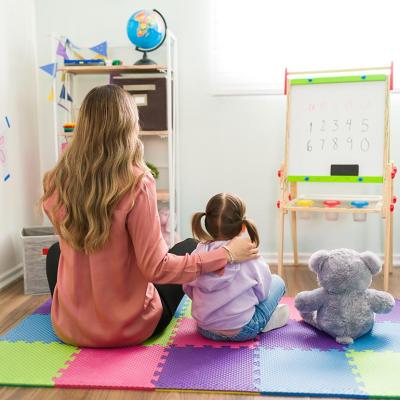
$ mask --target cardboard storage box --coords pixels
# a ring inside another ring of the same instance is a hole
[[[167,130],[167,103],[166,82],[166,78],[130,78],[122,76],[111,76],[111,83],[121,86],[133,96],[138,107],[141,130],[146,131],[163,131]]]

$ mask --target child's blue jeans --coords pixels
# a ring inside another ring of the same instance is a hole
[[[255,312],[252,318],[245,326],[241,328],[240,332],[233,336],[226,336],[205,330],[199,327],[198,328],[199,333],[209,339],[217,341],[236,341],[234,342],[246,341],[255,338],[264,328],[270,319],[286,290],[284,281],[277,275],[272,275],[271,286],[267,299],[255,306]]]

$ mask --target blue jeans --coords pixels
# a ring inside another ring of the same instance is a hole
[[[272,275],[271,285],[268,297],[262,302],[256,305],[255,306],[255,312],[252,318],[245,326],[241,328],[240,332],[233,336],[227,336],[208,331],[198,327],[198,330],[200,334],[209,339],[217,341],[233,341],[238,342],[253,339],[264,329],[284,294],[286,290],[284,281],[277,275]]]

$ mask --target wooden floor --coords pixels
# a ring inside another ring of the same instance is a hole
[[[233,399],[238,400],[239,396],[211,393],[213,394],[205,394],[170,392],[144,392],[121,390],[91,390],[36,388],[6,387],[0,387],[0,400],[44,400],[48,399],[57,400],[78,400],[82,399],[89,400],[124,400],[128,399],[137,400],[141,399],[146,400],[227,400]],[[31,313],[46,300],[48,296],[23,296],[23,285],[21,280],[0,291],[0,335],[4,333],[19,322],[23,318]],[[300,291],[313,289],[317,286],[315,276],[305,266],[293,267],[285,267],[285,279],[287,286],[287,295],[293,296]],[[400,268],[395,269],[390,279],[390,292],[396,297],[400,297]],[[382,274],[373,281],[373,287],[379,289],[383,288]],[[246,399],[266,398],[263,396],[248,395]],[[267,397],[271,399],[285,399],[278,397]],[[1,359],[1,363],[8,361]]]

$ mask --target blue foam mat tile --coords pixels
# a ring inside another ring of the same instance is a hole
[[[175,312],[174,317],[177,318],[183,317],[184,311],[185,311],[185,307],[189,305],[190,301],[190,299],[186,294],[182,299],[178,307]]]
[[[382,322],[380,323],[375,323],[372,331],[361,337],[355,340],[354,343],[348,346],[348,349],[358,351],[371,350],[379,352],[385,351],[389,351],[400,352],[400,327],[398,323],[386,322]]]
[[[257,388],[263,394],[295,395],[300,396],[322,396],[367,398],[368,396],[359,382],[359,378],[354,375],[344,352],[336,350],[324,351],[313,349],[306,350],[298,349],[266,349],[261,347],[257,349],[258,355],[254,357],[254,381]]]
[[[0,336],[0,340],[11,342],[23,341],[29,343],[35,342],[50,343],[62,343],[55,334],[52,327],[50,315],[38,314],[33,314],[23,320],[15,327],[10,330],[4,335]]]

